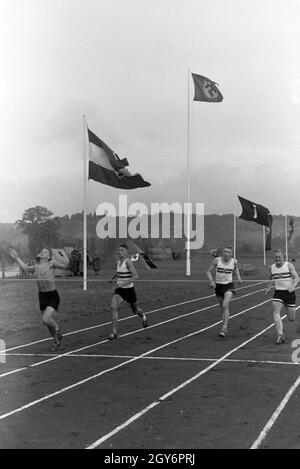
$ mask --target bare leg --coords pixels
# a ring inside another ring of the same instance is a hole
[[[116,338],[117,336],[118,313],[118,308],[120,304],[121,304],[123,300],[122,299],[119,295],[115,294],[114,294],[112,298],[111,306],[112,324],[112,336],[111,334],[110,338]]]
[[[55,337],[55,329],[51,326],[47,326],[48,329],[53,338]]]
[[[224,295],[224,298],[221,305],[222,313],[222,317],[223,321],[222,330],[223,331],[227,333],[228,329],[228,324],[230,315],[229,306],[230,301],[233,296],[233,295],[232,291],[226,291]]]
[[[296,315],[295,307],[287,307],[286,305],[287,316],[290,322],[291,321],[295,321]]]
[[[53,317],[55,310],[53,307],[47,306],[45,310],[42,313],[42,322],[47,326],[50,333],[54,339],[55,343],[55,348],[52,350],[55,350],[60,344],[63,336],[62,335],[59,328],[59,324],[57,323]]]
[[[275,327],[276,328],[277,336],[283,336],[283,325],[282,321],[281,316],[282,303],[278,301],[273,301],[273,316]]]
[[[144,328],[148,326],[148,322],[147,317],[141,308],[137,307],[137,303],[135,302],[136,303],[131,303],[130,306],[134,314],[138,315],[142,320],[143,326]]]
[[[42,313],[42,321],[48,328],[52,336],[54,331],[55,332],[59,331],[59,326],[58,324],[53,317],[54,313],[55,313],[55,309],[49,306],[47,306],[45,310]]]

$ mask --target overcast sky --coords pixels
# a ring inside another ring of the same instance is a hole
[[[235,193],[267,206],[273,214],[300,214],[300,0],[1,0],[0,35],[1,68],[0,107],[0,222],[11,222],[21,217],[26,208],[37,205],[44,205],[58,215],[82,211],[82,114],[86,115],[89,128],[108,144],[121,157],[127,157],[131,167],[141,173],[153,186],[128,192],[130,201],[152,202],[157,201],[186,201],[187,95],[187,70],[207,76],[218,83],[225,100],[220,104],[192,102],[192,200],[205,203],[205,213],[232,213]],[[117,201],[118,191],[90,180],[89,185],[89,210],[95,210],[98,203],[105,201]]]

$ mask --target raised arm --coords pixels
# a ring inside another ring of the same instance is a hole
[[[18,255],[16,250],[12,248],[10,248],[9,251],[10,256],[13,258],[22,269],[24,271],[32,273],[35,271],[35,267],[33,266],[28,266],[25,262],[20,259]]]

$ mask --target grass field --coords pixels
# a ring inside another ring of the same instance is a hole
[[[217,302],[205,279],[205,272],[210,260],[209,256],[199,256],[192,259],[192,275],[190,279],[185,278],[184,262],[178,261],[161,264],[158,270],[140,272],[140,281],[136,284],[140,305],[148,314],[150,326],[142,330],[139,319],[131,315],[127,306],[120,308],[119,339],[111,342],[106,339],[110,329],[110,309],[111,287],[106,281],[111,272],[102,272],[100,279],[90,278],[87,292],[82,292],[82,282],[71,278],[58,281],[57,285],[61,298],[60,318],[65,337],[59,353],[51,353],[47,331],[41,324],[37,301],[37,287],[33,280],[1,280],[0,285],[1,305],[0,338],[6,341],[6,363],[0,363],[1,398],[0,427],[0,448],[245,448],[300,448],[299,413],[299,367],[292,360],[292,341],[300,338],[299,318],[293,323],[284,322],[287,343],[275,347],[270,298],[264,295],[265,268],[259,258],[250,258],[259,267],[255,278],[248,277],[231,304],[230,332],[225,340],[219,339],[220,313]]]

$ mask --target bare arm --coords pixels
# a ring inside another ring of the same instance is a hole
[[[297,273],[293,264],[289,263],[288,264],[292,277],[293,281],[293,284],[290,290],[290,291],[294,291],[296,287],[299,282],[299,277]]]
[[[117,277],[117,272],[110,280],[109,278],[109,282],[112,283],[115,278]]]
[[[269,281],[267,285],[267,289],[265,290],[265,294],[271,293],[270,292],[273,286],[274,281],[272,279],[271,268],[269,268]]]
[[[242,279],[241,279],[238,265],[237,261],[235,261],[234,270],[235,273],[238,281],[240,285],[241,283],[242,285]]]
[[[213,278],[213,274],[215,273],[217,263],[217,259],[214,259],[211,263],[206,273],[207,276],[211,287],[215,288],[215,282]]]
[[[122,283],[122,287],[127,285],[131,283],[134,281],[139,279],[139,276],[132,262],[128,259],[126,262],[126,265],[128,269],[132,274],[132,276],[131,278],[127,280]]]
[[[33,266],[29,266],[19,258],[19,257],[16,250],[11,248],[9,251],[10,256],[13,258],[22,269],[24,271],[32,273],[35,271],[35,267]]]

